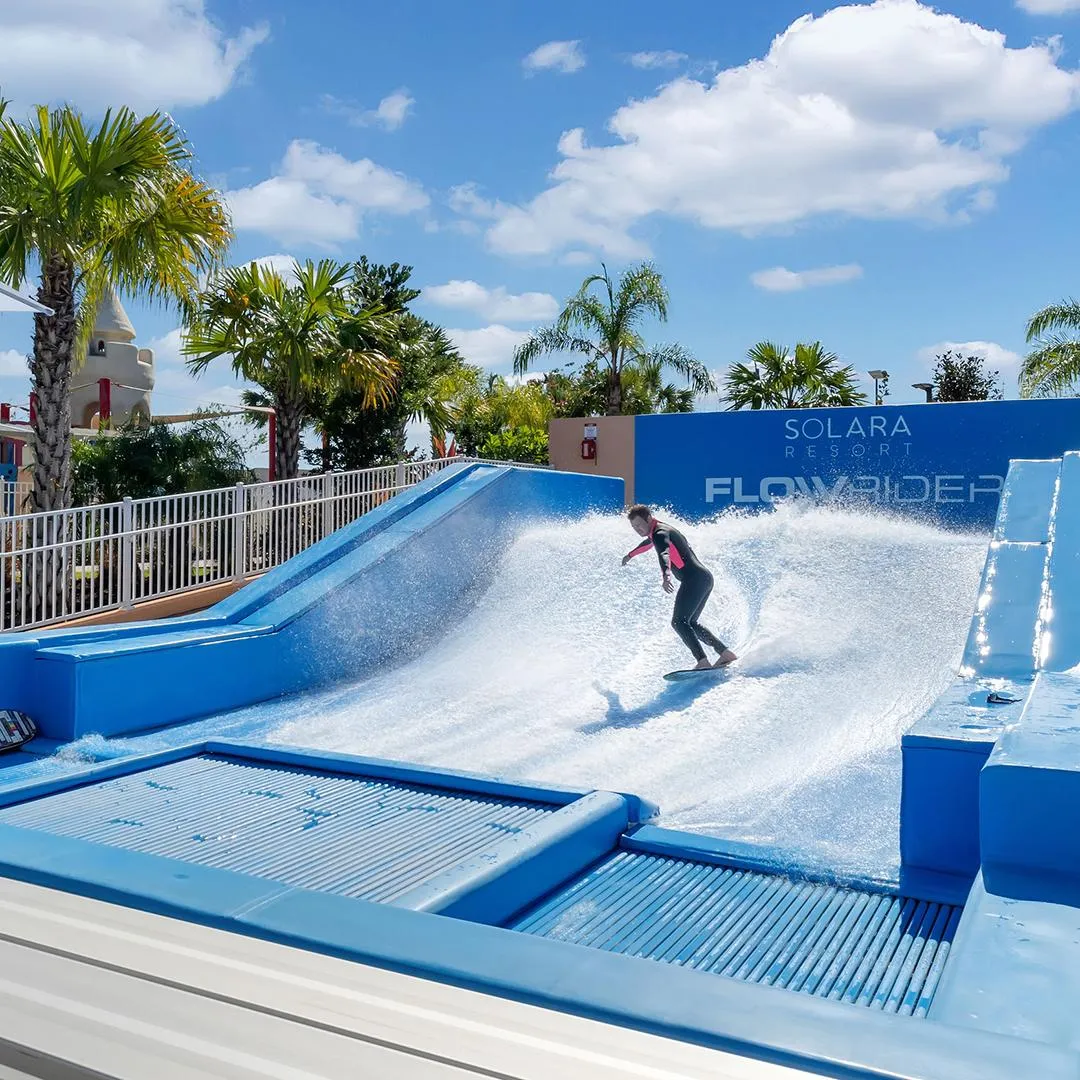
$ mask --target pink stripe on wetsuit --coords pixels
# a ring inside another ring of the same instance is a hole
[[[650,536],[629,553],[629,557],[634,557],[654,547],[653,535],[660,522],[654,522],[650,529]],[[672,567],[678,570],[682,570],[685,564],[683,559],[674,544],[669,543],[665,548]],[[664,554],[661,553],[661,560]]]

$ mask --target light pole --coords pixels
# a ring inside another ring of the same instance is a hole
[[[874,380],[874,389],[875,405],[880,406],[882,402],[879,392],[879,380],[884,380],[888,378],[888,372],[880,369],[869,370],[868,373]]]
[[[911,384],[913,388],[921,390],[925,393],[926,403],[933,403],[933,384],[924,382]]]

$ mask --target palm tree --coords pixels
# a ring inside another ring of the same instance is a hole
[[[1022,397],[1057,395],[1075,387],[1080,380],[1080,301],[1068,300],[1047,307],[1036,313],[1028,322],[1026,337],[1028,343],[1035,342],[1037,347],[1024,359],[1019,376],[1019,388]]]
[[[36,271],[41,279],[36,298],[55,313],[35,316],[31,390],[35,394],[33,501],[37,510],[59,510],[71,505],[71,450],[70,381],[92,331],[92,315],[107,288],[147,294],[154,301],[177,304],[185,313],[193,306],[200,276],[212,270],[232,239],[229,221],[219,194],[190,173],[192,152],[179,126],[160,111],[140,118],[127,108],[107,112],[97,129],[90,128],[78,112],[67,106],[51,111],[41,106],[25,126],[0,113],[0,277],[20,283]]]
[[[229,355],[234,374],[261,387],[271,398],[277,421],[275,459],[279,479],[289,479],[298,475],[301,435],[313,395],[322,390],[346,387],[363,391],[365,404],[384,404],[391,394],[398,365],[377,342],[393,340],[393,319],[378,312],[351,312],[343,288],[351,269],[327,259],[294,264],[292,285],[272,267],[254,263],[224,270],[199,297],[198,310],[189,325],[181,348],[193,373],[200,374],[217,358]]]
[[[626,368],[624,372],[624,391],[635,413],[682,413],[694,411],[694,390],[688,387],[678,387],[670,382],[664,382],[664,348],[654,350]]]
[[[554,353],[583,353],[605,367],[607,414],[621,415],[623,400],[623,375],[628,365],[650,353],[637,329],[644,317],[652,315],[666,322],[669,298],[660,273],[648,263],[633,267],[622,273],[617,289],[603,263],[603,273],[591,275],[582,284],[577,294],[569,299],[554,326],[537,330],[514,351],[514,374],[523,375],[539,356]],[[687,378],[695,394],[716,389],[708,369],[680,346],[672,345],[664,348],[663,363]],[[602,285],[604,295],[598,297],[589,291],[595,283]]]
[[[866,404],[867,398],[856,386],[854,369],[850,366],[839,367],[837,355],[825,352],[820,342],[796,344],[794,355],[790,354],[787,347],[768,342],[760,342],[747,352],[750,364],[737,363],[731,366],[726,377],[723,394],[728,410],[749,409],[780,409],[847,406]]]

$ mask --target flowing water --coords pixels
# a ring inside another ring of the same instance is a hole
[[[858,873],[890,872],[897,863],[901,735],[948,684],[957,668],[974,604],[988,537],[961,535],[882,515],[792,504],[762,515],[727,514],[705,524],[686,525],[673,517],[717,579],[701,621],[740,652],[740,663],[725,676],[667,684],[661,674],[688,665],[689,655],[669,626],[672,599],[661,591],[657,558],[648,552],[622,568],[620,558],[638,542],[622,516],[602,516],[525,531],[495,566],[483,597],[435,646],[364,682],[266,704],[228,717],[228,727],[257,725],[268,740],[565,785],[630,791],[658,802],[664,826],[779,846],[807,860]],[[417,619],[440,618],[418,607]]]

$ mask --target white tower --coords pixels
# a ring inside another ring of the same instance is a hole
[[[115,429],[133,421],[148,423],[151,417],[151,397],[154,385],[153,351],[133,345],[135,331],[115,292],[110,288],[100,302],[85,362],[72,376],[71,406],[73,426],[88,428],[96,426],[99,409],[99,380],[107,377],[111,382],[111,422]]]

